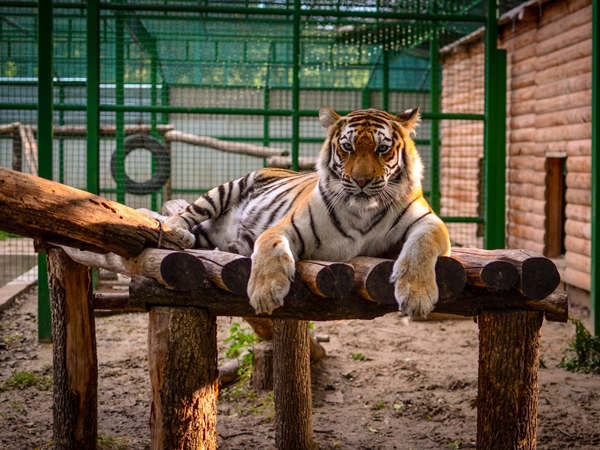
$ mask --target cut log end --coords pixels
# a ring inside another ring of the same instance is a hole
[[[481,272],[481,279],[488,288],[495,290],[508,290],[517,283],[519,276],[519,272],[515,266],[505,261],[492,261],[483,268]]]
[[[246,296],[247,294],[247,285],[249,280],[251,268],[251,260],[248,258],[238,258],[229,262],[223,266],[221,275],[222,277],[222,282],[229,291],[237,295]]]
[[[204,283],[206,275],[205,267],[202,261],[189,254],[181,252],[176,252],[168,255],[162,260],[161,264],[160,271],[164,280],[172,289],[180,291],[189,291],[198,288]]]
[[[436,263],[435,269],[436,273],[436,282],[438,286],[440,299],[444,299],[453,298],[459,295],[466,285],[467,275],[465,270],[461,263],[449,257],[439,257]]]
[[[542,257],[533,257],[524,261],[522,267],[521,280],[518,286],[519,290],[527,297],[533,300],[540,300],[544,299],[554,292],[560,282],[560,275],[554,263],[549,259]]]

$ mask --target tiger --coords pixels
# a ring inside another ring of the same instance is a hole
[[[250,302],[257,314],[271,315],[275,309],[283,305],[295,275],[295,262],[306,259],[343,262],[359,256],[394,257],[395,261],[390,279],[399,310],[411,316],[424,316],[433,310],[439,295],[435,275],[437,257],[450,255],[450,240],[446,227],[424,198],[422,188],[423,165],[412,138],[421,119],[418,108],[410,109],[398,115],[375,109],[363,109],[341,116],[328,106],[322,106],[318,112],[320,124],[326,129],[326,137],[317,159],[316,171],[300,173],[280,168],[263,168],[210,190],[184,209],[168,218],[166,223],[181,233],[189,247],[214,248],[251,257],[251,269],[247,292]]]

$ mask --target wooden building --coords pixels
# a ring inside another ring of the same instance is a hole
[[[507,214],[506,247],[535,250],[555,260],[571,297],[589,301],[590,279],[591,215],[592,0],[536,0],[524,3],[500,18],[498,30],[498,45],[507,50]],[[442,215],[478,214],[481,202],[483,142],[482,123],[465,123],[442,124],[442,180],[441,185]],[[483,30],[443,49],[441,53],[443,86],[462,85],[463,89],[443,89],[442,108],[444,112],[483,112]],[[469,232],[477,233],[475,226]]]

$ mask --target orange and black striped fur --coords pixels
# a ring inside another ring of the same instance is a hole
[[[438,298],[434,268],[438,256],[449,254],[450,246],[447,230],[423,197],[421,186],[422,164],[411,137],[419,120],[418,109],[409,110],[397,116],[373,109],[359,110],[342,117],[328,107],[320,107],[319,120],[327,130],[327,136],[319,156],[316,173],[298,173],[281,169],[261,169],[209,191],[184,210],[169,218],[166,223],[186,234],[190,246],[216,248],[253,257],[248,292],[251,303],[258,313],[269,313],[283,304],[295,272],[295,262],[301,259],[345,261],[359,255],[378,256],[394,254],[396,260],[391,278],[400,310],[412,315],[424,315],[432,310]]]

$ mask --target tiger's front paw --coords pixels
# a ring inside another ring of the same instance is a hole
[[[288,247],[286,242],[282,240],[268,245],[269,251],[262,251],[257,247],[252,256],[252,268],[247,291],[250,299],[250,303],[258,314],[266,313],[270,315],[275,309],[283,305],[285,296],[288,294],[295,272],[295,262]]]
[[[399,305],[399,310],[411,316],[425,316],[431,312],[438,300],[439,292],[436,281],[435,272],[435,261],[431,264],[416,264],[410,261],[406,258],[400,258],[395,264],[390,280],[394,284],[395,290],[395,297]]]
[[[196,238],[194,234],[190,232],[187,228],[187,223],[182,219],[175,215],[168,218],[165,222],[183,241],[184,248],[192,248],[196,242]]]

